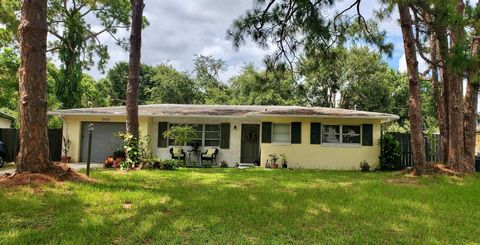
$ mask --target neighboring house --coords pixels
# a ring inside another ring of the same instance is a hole
[[[260,162],[263,167],[271,153],[285,154],[291,168],[346,169],[358,168],[361,161],[366,160],[372,165],[377,165],[380,151],[379,140],[382,123],[398,119],[397,115],[341,109],[314,107],[282,106],[241,106],[219,105],[184,105],[162,104],[158,105],[139,105],[140,133],[150,135],[152,152],[161,158],[170,158],[169,150],[173,143],[162,135],[170,127],[180,124],[192,124],[199,135],[194,141],[201,145],[202,150],[211,147],[219,148],[218,161],[226,161],[231,167],[236,163],[249,163]],[[60,115],[64,121],[64,133],[72,142],[70,152],[73,161],[86,161],[88,140],[88,125],[93,122],[95,130],[93,136],[92,159],[96,161],[102,161],[118,147],[122,146],[122,141],[112,135],[116,132],[124,130],[126,117],[125,107],[108,107],[104,108],[92,108],[51,111],[49,115]]]
[[[0,128],[11,128],[11,126],[14,120],[14,118],[8,115],[1,112],[0,113]]]

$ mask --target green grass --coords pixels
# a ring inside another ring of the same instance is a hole
[[[0,244],[101,244],[116,243],[120,244],[147,243],[154,244],[177,243],[215,244],[236,243],[272,243],[277,244],[296,243],[361,244],[471,244],[480,243],[480,179],[478,175],[461,178],[447,177],[424,177],[416,179],[398,176],[398,173],[371,173],[324,171],[244,169],[182,169],[174,171],[135,171],[126,173],[118,171],[97,170],[91,175],[100,182],[94,184],[74,183],[36,187],[21,187],[13,189],[0,189]],[[131,202],[131,208],[124,208],[124,202]]]

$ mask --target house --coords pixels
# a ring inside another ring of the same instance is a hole
[[[11,128],[11,126],[14,120],[14,118],[4,113],[0,112],[0,128]]]
[[[271,154],[285,154],[289,163],[289,167],[296,168],[339,169],[349,169],[358,168],[361,161],[366,160],[372,165],[377,164],[380,151],[379,141],[382,123],[398,119],[398,115],[331,108],[288,106],[250,106],[157,104],[157,105],[139,105],[139,120],[141,134],[151,137],[151,151],[161,158],[171,158],[169,150],[172,146],[172,141],[163,137],[163,133],[174,125],[185,124],[192,124],[198,135],[193,141],[200,145],[202,150],[211,147],[219,148],[218,161],[225,161],[231,166],[237,163],[249,163],[260,162],[263,166]],[[101,162],[117,148],[122,146],[122,141],[114,136],[115,132],[124,131],[126,118],[125,107],[107,107],[103,108],[72,109],[52,111],[49,115],[59,115],[64,121],[64,136],[68,136],[71,141],[70,155],[73,161],[86,161],[88,141],[88,124],[94,124],[92,151],[92,161]]]

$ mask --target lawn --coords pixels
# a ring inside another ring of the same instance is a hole
[[[137,171],[125,173],[120,171],[98,170],[92,172],[93,178],[98,179],[97,183],[65,183],[54,185],[0,189],[0,244],[93,244],[116,243],[121,244],[144,243],[156,244],[173,243],[273,243],[386,244],[398,243],[437,244],[480,243],[480,179],[478,175],[460,178],[452,177],[433,177],[411,178],[401,176],[397,173],[369,173],[330,171],[240,169],[181,169],[173,171]]]

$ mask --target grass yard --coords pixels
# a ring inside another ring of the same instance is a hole
[[[125,173],[120,171],[102,170],[93,171],[93,178],[98,179],[99,183],[67,183],[37,187],[24,187],[0,189],[0,244],[103,244],[110,243],[125,244],[142,243],[153,244],[176,243],[273,243],[386,244],[398,243],[435,244],[480,244],[480,179],[478,175],[461,178],[449,177],[425,177],[418,179],[399,176],[395,173],[371,173],[324,171],[248,169],[181,169],[174,171],[137,171]]]

